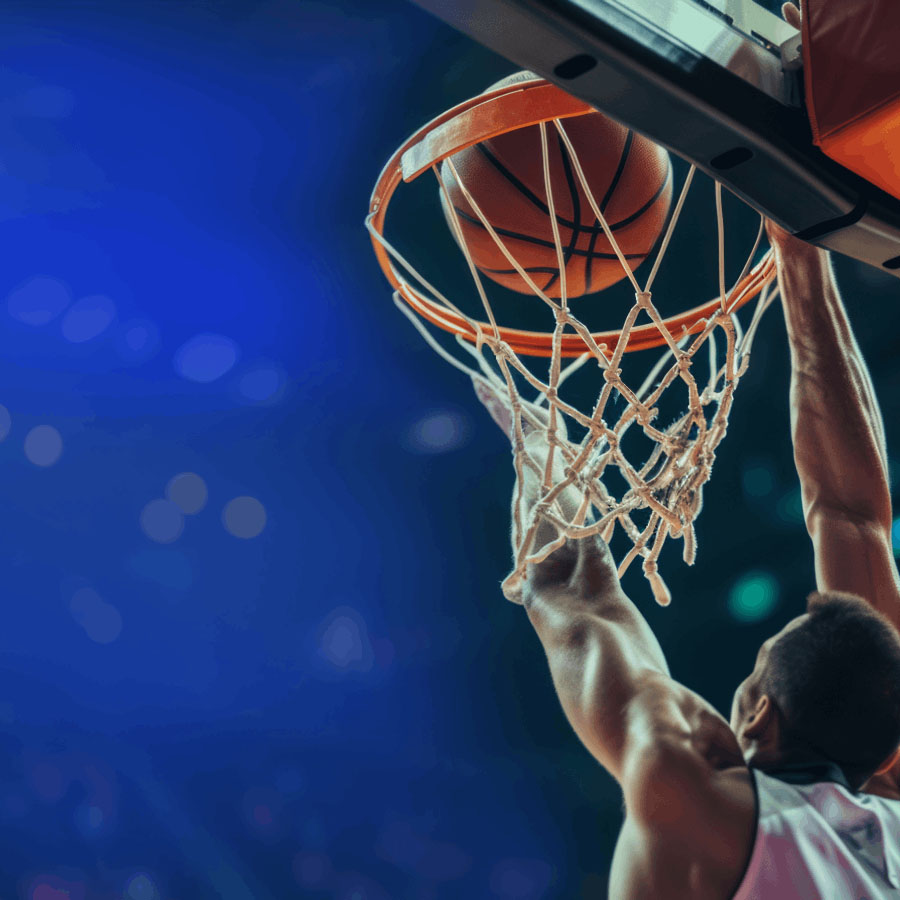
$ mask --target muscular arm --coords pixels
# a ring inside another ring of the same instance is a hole
[[[521,599],[545,651],[554,685],[567,718],[584,745],[616,779],[623,783],[627,749],[637,741],[651,742],[646,716],[641,714],[635,698],[650,696],[649,687],[670,676],[665,656],[651,628],[621,587],[613,558],[606,544],[599,537],[567,542],[540,564],[530,566]],[[540,495],[540,478],[526,467],[521,498],[523,521]],[[534,432],[526,438],[526,449],[543,470],[547,452],[545,436]],[[579,505],[579,493],[571,487],[559,496],[563,516],[571,521]],[[536,534],[533,547],[540,547],[557,537],[552,525],[543,522]],[[554,482],[563,478],[562,461],[556,460]]]
[[[637,816],[653,807],[658,814],[661,785],[666,784],[676,791],[686,783],[684,772],[702,773],[707,759],[741,761],[740,749],[725,720],[704,700],[671,679],[663,651],[645,619],[623,591],[609,548],[599,537],[567,542],[542,562],[531,566],[520,598],[545,650],[554,685],[566,716],[582,743],[622,786],[627,805]],[[513,518],[527,522],[541,495],[541,477],[526,465],[521,486],[513,491]],[[500,427],[510,435],[512,414],[502,396],[484,380],[475,380],[475,391]],[[525,435],[525,448],[543,474],[548,452],[546,436],[538,430]],[[561,516],[571,522],[581,505],[578,490],[570,486],[558,496]],[[542,547],[556,537],[555,527],[545,520],[537,530],[531,549]],[[678,752],[678,759],[690,765],[674,765],[668,748],[692,746],[691,753]],[[563,461],[556,453],[552,481],[558,483],[564,476]],[[513,553],[517,549],[514,528]]]
[[[649,685],[670,674],[663,651],[643,616],[621,589],[610,552],[602,540],[588,538],[563,546],[545,561],[533,568],[523,594],[524,605],[530,620],[544,646],[553,682],[564,712],[584,745],[621,784],[623,780],[627,750],[642,737],[634,733],[639,717],[635,715],[635,701]],[[649,744],[652,735],[642,736]]]
[[[776,256],[792,363],[790,395],[792,432],[796,467],[800,478],[806,524],[814,545],[817,585],[820,590],[843,590],[862,596],[900,628],[900,590],[891,544],[892,513],[883,423],[872,385],[840,298],[826,252],[800,242],[771,224],[769,230]]]
[[[710,783],[716,770],[744,763],[740,748],[725,719],[702,697],[672,679],[661,648],[645,619],[622,590],[609,549],[600,539],[587,538],[565,545],[532,570],[523,595],[526,610],[544,646],[556,691],[567,717],[583,744],[621,785],[629,814],[646,825],[664,823],[670,810],[679,807],[684,796],[691,796],[691,812],[681,811],[677,823],[668,822],[683,834],[705,835],[718,813]]]

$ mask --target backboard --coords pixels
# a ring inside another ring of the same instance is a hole
[[[519,66],[531,70],[695,164],[754,207],[799,236],[900,276],[900,201],[829,159],[814,145],[804,106],[799,32],[753,0],[453,0],[414,0],[417,4]]]

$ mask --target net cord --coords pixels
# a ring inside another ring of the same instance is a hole
[[[633,544],[617,566],[621,577],[638,556],[657,603],[667,606],[672,597],[658,570],[658,558],[669,536],[683,539],[683,561],[692,565],[697,552],[693,522],[702,507],[702,488],[709,479],[716,449],[725,434],[734,391],[749,362],[749,353],[762,315],[778,294],[769,283],[759,294],[746,331],[738,321],[736,289],[750,272],[764,232],[762,218],[754,245],[733,287],[726,286],[724,223],[721,185],[715,184],[719,305],[694,334],[672,334],[653,302],[651,291],[695,175],[693,165],[689,170],[642,289],[587,181],[576,152],[560,119],[551,123],[568,151],[576,177],[595,216],[634,290],[635,299],[612,349],[596,343],[589,330],[571,311],[568,304],[565,261],[551,176],[546,122],[539,125],[544,185],[560,280],[559,302],[541,290],[506,246],[460,177],[450,156],[444,162],[459,191],[506,260],[555,317],[547,381],[534,374],[502,338],[484,281],[466,244],[465,235],[438,166],[431,166],[449,212],[448,221],[464,256],[489,327],[485,329],[442,294],[377,231],[370,229],[389,255],[400,289],[394,292],[394,302],[434,351],[456,368],[507,397],[512,420],[512,444],[517,487],[513,505],[514,568],[501,585],[508,599],[521,603],[521,587],[529,566],[541,562],[568,539],[582,539],[598,533],[609,542],[618,523]],[[406,300],[407,275],[436,302],[462,318],[477,335],[474,345],[457,332],[455,343],[475,365],[460,360],[437,342]],[[651,320],[665,340],[663,353],[636,391],[621,379],[621,364],[631,331],[641,314]],[[604,382],[589,416],[559,397],[563,382],[593,359]],[[668,426],[658,427],[655,403],[678,378],[688,389],[688,410]],[[643,464],[635,468],[620,450],[623,436],[636,423],[654,446]],[[582,337],[586,350],[563,368],[561,352],[562,336],[568,327]],[[525,468],[540,478],[540,496],[530,511],[522,511]],[[542,466],[526,449],[525,430],[544,433],[548,454]],[[692,360],[705,343],[708,350],[709,377],[701,390],[691,372]],[[629,486],[618,499],[603,484],[605,468],[615,466]],[[557,536],[539,549],[532,545],[541,522],[550,522]],[[616,422],[610,426],[605,418],[611,397],[621,396],[627,405]],[[574,516],[565,517],[560,497],[573,491],[581,495]],[[574,444],[568,437],[566,418],[586,429],[583,440]],[[535,393],[531,401],[520,393],[515,374]],[[650,511],[645,525],[639,527],[632,516],[642,510]],[[724,338],[724,360],[719,364],[716,331]],[[557,456],[561,459],[564,477],[554,480]],[[491,367],[484,350],[490,351],[497,368]]]

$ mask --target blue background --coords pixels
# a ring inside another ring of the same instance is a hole
[[[465,378],[436,358],[393,306],[362,225],[372,184],[396,145],[425,121],[514,68],[403,2],[96,2],[5,3],[0,19],[0,550],[5,615],[0,632],[0,897],[27,900],[185,900],[304,897],[342,900],[602,898],[622,811],[619,787],[578,743],[559,709],[539,643],[522,609],[505,602],[498,587],[509,567],[508,500],[513,478],[508,442],[477,403]],[[626,584],[661,639],[674,675],[728,713],[732,691],[750,669],[759,643],[800,611],[814,583],[788,434],[786,341],[777,308],[764,321],[698,525],[699,564],[686,570],[674,551],[664,558],[674,605],[658,609],[637,573]],[[888,443],[899,447],[891,401],[897,389],[896,281],[838,259],[838,276],[887,415]]]

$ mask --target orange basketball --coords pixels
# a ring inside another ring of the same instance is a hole
[[[464,185],[514,258],[548,296],[560,297],[559,268],[545,187],[539,126],[529,126],[474,145],[450,157]],[[632,270],[647,257],[663,230],[671,201],[672,183],[670,162],[666,150],[598,112],[562,120],[592,193]],[[576,297],[603,289],[625,278],[625,272],[589,203],[572,162],[570,154],[554,124],[546,124],[551,185],[566,274],[567,296]],[[534,293],[501,252],[462,192],[445,160],[440,173],[460,223],[465,244],[479,270],[497,283],[522,293]],[[503,80],[493,87],[534,76],[522,73]]]

